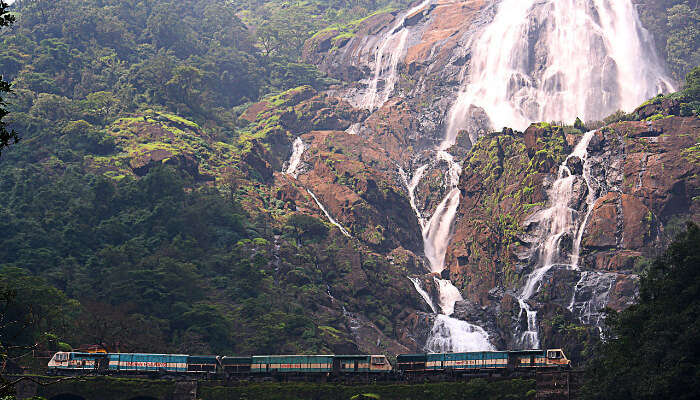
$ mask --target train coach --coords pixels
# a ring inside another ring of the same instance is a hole
[[[220,365],[218,356],[195,356],[175,354],[122,353],[86,352],[57,352],[48,363],[49,370],[54,371],[82,373],[93,371],[103,373],[217,373]]]
[[[570,362],[566,357],[561,349],[544,350],[496,351],[449,353],[402,354],[397,356],[397,370],[403,373],[409,374],[443,372],[447,371],[456,372],[490,371],[496,370],[542,368],[566,368],[570,366]]]

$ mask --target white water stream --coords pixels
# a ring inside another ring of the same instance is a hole
[[[599,119],[619,109],[630,110],[660,92],[673,90],[671,82],[666,76],[648,34],[641,25],[631,0],[501,0],[494,19],[484,30],[472,49],[472,57],[464,85],[448,115],[448,136],[454,137],[469,119],[474,106],[482,108],[491,120],[492,129],[499,130],[505,126],[522,130],[534,121],[564,121],[570,123],[578,116],[586,121]]]
[[[422,286],[419,278],[415,277],[409,277],[409,279],[413,283],[416,290],[426,302],[430,307],[433,313],[437,313],[437,310],[433,302],[428,293],[424,290]]]
[[[285,174],[291,176],[296,179],[299,173],[298,169],[305,147],[304,143],[300,137],[297,137],[293,143],[292,153],[288,162],[287,167],[283,172]],[[339,228],[340,232],[347,237],[351,237],[351,234],[341,225],[334,219],[312,191],[307,188],[304,188],[309,194],[323,213],[327,218],[331,224]]]
[[[399,172],[408,191],[410,204],[413,210],[416,215],[422,230],[425,229],[426,220],[423,218],[421,213],[417,206],[415,198],[415,190],[417,186],[422,178],[426,170],[429,165],[427,164],[420,167],[414,171],[412,178],[409,183],[406,173],[403,168],[399,167]]]
[[[589,216],[597,197],[596,190],[592,187],[590,179],[590,165],[588,165],[588,146],[596,131],[591,131],[584,134],[572,152],[559,167],[558,176],[548,193],[551,204],[549,208],[538,212],[528,219],[527,223],[536,223],[543,228],[542,243],[537,250],[538,254],[539,266],[529,274],[526,282],[518,296],[518,301],[522,312],[526,312],[527,322],[527,330],[521,334],[520,343],[523,348],[538,348],[540,343],[537,322],[537,312],[531,309],[527,302],[539,289],[542,279],[551,268],[557,265],[563,265],[569,268],[578,269],[580,242]],[[582,218],[580,210],[571,209],[571,205],[577,202],[576,198],[578,194],[575,189],[576,183],[581,183],[581,178],[585,181],[588,192],[586,198],[586,212]],[[572,174],[567,162],[575,156],[583,162],[583,177]],[[561,239],[568,235],[573,241],[571,255],[561,252]]]
[[[309,194],[313,199],[317,205],[327,218],[331,224],[339,228],[340,231],[347,237],[351,237],[350,233],[332,217],[323,205],[312,191],[308,189],[306,189]]]
[[[421,225],[424,245],[424,251],[432,273],[439,274],[445,269],[444,259],[451,237],[451,230],[460,201],[459,180],[462,168],[447,151],[454,143],[454,139],[447,136],[435,150],[435,163],[446,162],[447,168],[444,172],[446,176],[446,182],[449,192],[436,208],[426,224],[415,202],[415,191],[429,164],[417,168],[409,183],[406,173],[401,169],[399,170],[408,191],[410,203]],[[436,314],[435,320],[425,347],[429,352],[457,352],[491,350],[495,349],[489,341],[488,333],[481,327],[450,316],[454,313],[455,302],[464,300],[461,294],[449,279],[443,279],[433,276],[434,283],[437,291],[440,314]],[[422,288],[419,280],[410,278],[416,288],[435,313],[436,308],[427,292]]]
[[[372,79],[369,81],[367,90],[361,100],[359,106],[372,111],[382,106],[389,98],[393,90],[398,79],[397,68],[399,63],[404,56],[409,32],[407,28],[404,26],[406,18],[428,6],[434,0],[425,0],[407,11],[390,29],[375,50],[374,65],[374,73]],[[383,80],[383,86],[380,93],[379,87],[379,80]]]
[[[298,174],[297,170],[301,160],[301,158],[305,149],[305,145],[300,137],[297,137],[293,143],[293,150],[287,168],[284,172],[292,177],[297,178]]]

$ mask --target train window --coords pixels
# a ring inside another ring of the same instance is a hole
[[[559,351],[553,350],[549,350],[548,353],[547,357],[551,359],[556,359],[561,358],[561,352]]]
[[[384,365],[385,363],[385,358],[382,356],[378,357],[372,357],[371,360],[372,364],[377,365]]]

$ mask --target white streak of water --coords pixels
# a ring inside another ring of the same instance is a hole
[[[530,223],[535,221],[544,226],[543,243],[539,249],[539,260],[540,266],[530,273],[518,299],[521,310],[521,316],[523,311],[527,314],[527,329],[521,336],[521,345],[527,348],[539,348],[539,342],[536,311],[532,310],[527,302],[539,289],[540,284],[543,278],[552,267],[563,264],[575,269],[577,266],[580,241],[589,213],[581,220],[578,216],[579,212],[569,207],[577,194],[574,190],[574,185],[579,177],[572,175],[567,165],[569,160],[574,157],[578,157],[584,164],[584,173],[588,169],[589,175],[587,181],[588,193],[586,199],[587,206],[591,208],[596,199],[594,191],[590,183],[590,166],[587,166],[588,156],[587,148],[596,132],[591,131],[584,134],[572,152],[559,167],[557,178],[548,192],[548,196],[552,204],[549,208],[541,211],[529,218]],[[576,238],[573,247],[573,251],[568,260],[566,254],[561,254],[560,247],[560,241],[566,234]]]
[[[463,297],[461,295],[459,291],[450,281],[445,279],[440,279],[434,276],[434,280],[438,289],[440,306],[443,314],[448,316],[454,313],[454,308],[456,301],[463,301]]]
[[[426,349],[431,352],[439,353],[444,352],[460,352],[481,351],[496,350],[488,340],[488,334],[483,328],[442,314],[438,314],[426,345]]]
[[[300,137],[297,137],[293,143],[293,150],[288,163],[287,169],[285,170],[285,174],[289,175],[296,179],[298,175],[297,169],[300,163],[303,153],[305,149],[305,145]]]
[[[370,81],[367,90],[360,103],[360,107],[372,110],[380,107],[387,101],[391,94],[398,79],[397,70],[398,64],[403,57],[405,52],[409,31],[404,25],[406,18],[421,10],[430,4],[432,0],[424,0],[419,4],[410,9],[400,18],[396,22],[387,33],[387,35],[376,49],[375,54],[375,61],[373,78]],[[384,85],[380,94],[378,88],[378,83],[383,77]]]
[[[431,272],[439,273],[445,268],[444,263],[445,255],[449,242],[452,224],[459,204],[460,196],[460,192],[458,188],[453,188],[437,207],[423,231],[424,248],[425,255],[430,264]]]
[[[433,313],[437,313],[437,311],[435,305],[434,305],[432,300],[427,292],[422,287],[420,279],[416,277],[408,277],[408,278],[413,284],[416,290],[426,302],[430,307]]]
[[[417,206],[415,196],[415,190],[422,178],[426,170],[429,165],[427,164],[419,167],[414,173],[409,183],[407,176],[405,172],[402,168],[399,168],[399,172],[407,189],[409,196],[409,201],[412,208],[417,217],[417,218],[422,230],[425,228],[426,222]]]
[[[309,193],[316,203],[317,205],[328,219],[331,224],[339,228],[342,233],[347,237],[351,237],[350,233],[344,228],[333,218],[311,190],[307,189],[306,189],[308,193]]]

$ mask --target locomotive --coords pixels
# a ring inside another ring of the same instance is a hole
[[[270,377],[285,379],[292,377],[314,378],[341,377],[361,377],[379,379],[400,379],[441,374],[458,375],[474,373],[507,373],[511,371],[534,371],[539,369],[570,368],[570,362],[561,349],[541,350],[493,351],[450,353],[401,354],[397,356],[395,369],[384,355],[257,355],[241,357],[237,356],[93,352],[57,352],[48,363],[49,372],[62,373],[134,374],[221,377],[231,379],[252,379]]]

